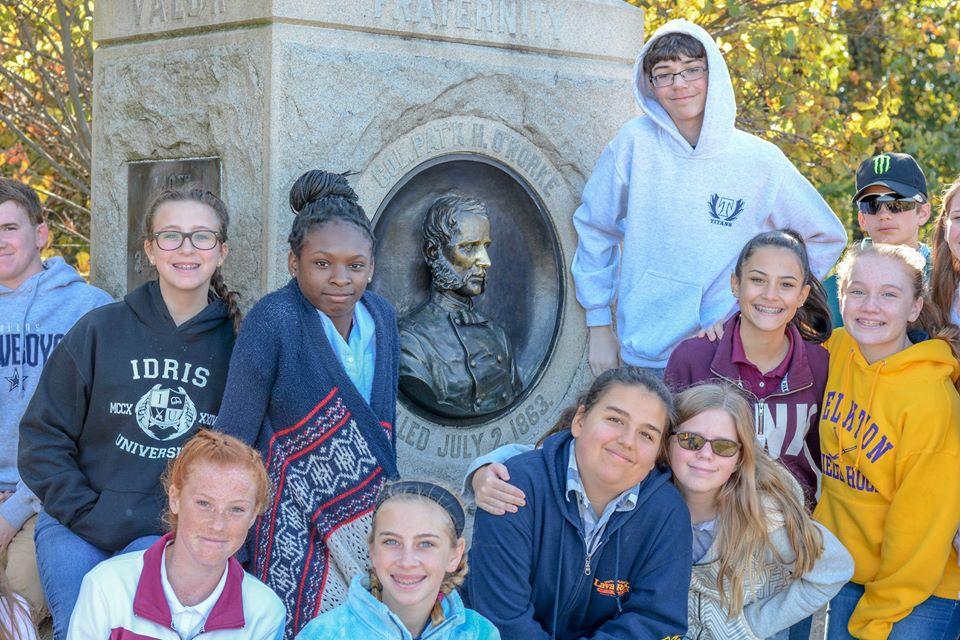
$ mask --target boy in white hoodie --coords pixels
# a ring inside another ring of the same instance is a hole
[[[736,105],[731,79],[719,48],[705,30],[685,20],[674,20],[661,27],[640,51],[634,70],[634,94],[644,114],[627,122],[603,152],[587,184],[573,220],[579,240],[572,267],[578,301],[585,309],[589,332],[589,361],[595,375],[622,362],[662,372],[676,344],[727,317],[736,309],[728,284],[738,253],[747,240],[762,231],[788,227],[802,233],[809,250],[811,269],[821,278],[830,270],[846,243],[845,229],[824,200],[775,145],[735,128]],[[617,303],[616,333],[610,309]]]
[[[47,242],[49,233],[38,196],[32,188],[15,180],[0,177],[0,570],[4,571],[12,588],[27,600],[35,618],[42,617],[45,606],[36,563],[33,535],[39,501],[20,479],[17,462],[20,420],[35,390],[42,369],[53,350],[70,327],[89,310],[112,301],[108,294],[87,284],[77,272],[58,257],[43,261],[40,253]]]

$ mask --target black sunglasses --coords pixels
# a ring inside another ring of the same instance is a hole
[[[881,207],[886,207],[891,214],[898,214],[907,211],[916,209],[921,203],[914,199],[910,198],[902,198],[896,195],[881,195],[879,196],[868,196],[858,201],[858,208],[861,213],[868,215],[877,215],[880,211]]]

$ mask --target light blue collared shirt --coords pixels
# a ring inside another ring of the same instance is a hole
[[[375,337],[375,321],[362,302],[358,302],[355,306],[353,321],[348,340],[344,340],[329,317],[318,309],[327,339],[337,357],[351,381],[369,404],[375,371],[376,350]]]
[[[575,457],[575,445],[571,444],[567,470],[566,489],[566,496],[569,501],[571,492],[576,496],[580,516],[584,529],[583,533],[588,557],[592,555],[598,548],[604,529],[615,511],[631,511],[636,507],[638,499],[639,484],[624,492],[608,503],[598,518],[585,492]]]

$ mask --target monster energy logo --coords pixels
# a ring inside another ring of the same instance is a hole
[[[891,159],[889,155],[883,153],[882,155],[876,156],[873,161],[873,169],[875,174],[879,175],[887,172],[890,168],[890,163]]]

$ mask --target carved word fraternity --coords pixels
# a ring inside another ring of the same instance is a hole
[[[473,31],[479,33],[497,33],[511,36],[544,40],[559,40],[560,27],[563,17],[563,9],[550,0],[374,0],[374,20],[381,21],[387,19],[410,26]]]
[[[138,27],[145,25],[153,26],[158,25],[164,25],[171,22],[182,21],[187,18],[196,18],[203,15],[217,16],[227,12],[226,0],[131,0],[133,4],[135,20]]]

